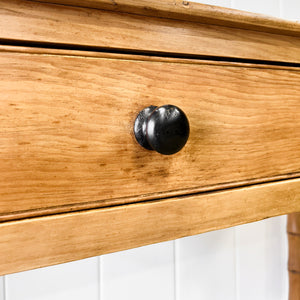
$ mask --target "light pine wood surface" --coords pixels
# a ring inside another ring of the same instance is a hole
[[[249,59],[296,63],[300,63],[300,37],[286,35],[272,34],[267,32],[233,27],[228,27],[212,25],[199,22],[193,22],[164,18],[147,17],[142,15],[116,12],[112,11],[43,3],[32,1],[12,0],[8,1],[0,0],[0,41],[7,43],[15,43],[23,44],[28,41],[41,43],[45,42],[57,45],[58,43],[73,47],[87,46],[110,50],[115,49],[119,51],[146,51],[178,54]],[[299,32],[295,30],[300,26],[289,22],[282,28],[291,28],[293,34]],[[207,15],[220,15],[217,8],[208,9]],[[268,24],[268,18],[256,17],[258,25],[263,20]],[[233,13],[231,18],[241,20],[238,13]],[[256,23],[253,15],[251,23]]]
[[[169,59],[165,61],[145,61],[122,59],[97,58],[72,55],[32,54],[2,52],[0,58],[2,67],[0,71],[1,107],[0,123],[2,130],[0,134],[0,200],[1,221],[39,215],[133,202],[244,185],[299,176],[300,164],[300,83],[300,71],[296,68],[292,69],[246,67],[239,65],[225,66],[194,61],[194,63]],[[191,131],[189,141],[182,151],[172,156],[165,156],[145,150],[135,141],[132,130],[135,117],[140,110],[150,105],[163,105],[169,103],[179,106],[189,116]]]
[[[269,217],[293,212],[300,211],[300,178],[273,183],[264,184],[246,188],[240,188],[219,192],[202,194],[121,206],[117,207],[97,209],[81,212],[64,214],[3,223],[0,226],[0,275],[84,258],[178,238],[259,220]]]
[[[44,2],[81,7],[95,8],[136,14],[174,19],[191,21],[224,26],[250,29],[276,33],[282,33],[289,35],[300,36],[300,24],[296,22],[275,18],[270,16],[257,14],[249,12],[198,3],[190,1],[174,0],[124,0],[71,0],[40,0],[37,2]]]

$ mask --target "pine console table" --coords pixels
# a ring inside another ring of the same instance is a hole
[[[56,264],[182,237],[300,211],[300,24],[239,11],[175,0],[70,0],[8,1],[0,0],[0,87],[0,177],[0,275]],[[293,226],[288,229],[295,245],[294,258],[299,259],[299,237],[294,231]],[[299,282],[299,260],[291,270],[293,282]],[[300,224],[294,216],[290,224]]]

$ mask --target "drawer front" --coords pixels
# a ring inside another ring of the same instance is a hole
[[[242,185],[253,182],[263,182],[279,178],[298,176],[300,171],[300,69],[284,69],[251,65],[222,65],[182,60],[150,61],[134,59],[87,57],[77,55],[33,54],[2,52],[0,58],[1,65],[0,124],[0,212],[2,220],[24,216],[118,204]],[[187,115],[190,123],[190,137],[185,147],[175,155],[167,156],[143,149],[136,141],[133,134],[133,124],[138,111],[150,105],[158,105],[173,104],[181,108]]]

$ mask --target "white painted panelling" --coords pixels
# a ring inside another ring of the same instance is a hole
[[[265,292],[266,284],[266,254],[265,248],[266,244],[265,235],[265,227],[263,221],[239,226],[236,229],[236,253],[237,275],[237,286],[238,290],[237,295],[237,300],[266,300],[266,290]]]
[[[93,300],[98,300],[99,296],[98,288],[99,280],[98,258],[91,258],[69,263],[18,273],[5,276],[6,290],[6,300],[80,300],[84,299]]]
[[[300,0],[281,0],[281,17],[292,20],[296,20],[300,21]]]
[[[281,16],[280,15],[280,0],[232,0],[232,8],[257,13],[265,14],[277,17]]]
[[[266,246],[265,250],[267,254],[266,257],[266,268],[267,272],[266,285],[266,299],[274,300],[279,299],[288,299],[288,268],[287,270],[288,262],[288,240],[286,230],[287,220],[287,216],[281,216],[279,217],[271,218],[264,221],[265,227],[265,234]]]
[[[229,299],[235,300],[235,251],[234,228],[230,228],[181,239],[176,241],[176,249],[177,291],[176,300],[198,300],[200,299],[211,300]]]
[[[158,300],[174,300],[174,242],[166,242],[129,250],[101,256],[101,282],[100,287],[101,295],[100,300]]]
[[[287,299],[287,250],[286,223],[286,217],[279,217],[271,219],[257,222],[236,227],[236,251],[237,281],[237,300],[278,300]]]
[[[231,0],[195,0],[191,2],[196,2],[204,4],[215,5],[223,7],[231,7]]]
[[[0,279],[0,300],[4,300],[5,298],[5,294],[4,296],[5,291],[4,286],[4,276],[1,276]]]

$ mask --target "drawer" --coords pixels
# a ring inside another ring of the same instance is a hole
[[[165,58],[154,58],[139,56],[98,54],[89,52],[49,50],[44,53],[28,49],[23,54],[21,50],[3,50],[0,57],[1,69],[0,157],[1,161],[0,204],[1,220],[121,204],[214,190],[299,176],[300,166],[300,69],[271,66]],[[133,132],[133,125],[138,112],[149,105],[159,106],[172,103],[185,111],[190,123],[190,137],[185,147],[176,154],[168,156],[144,149],[136,142]]]

